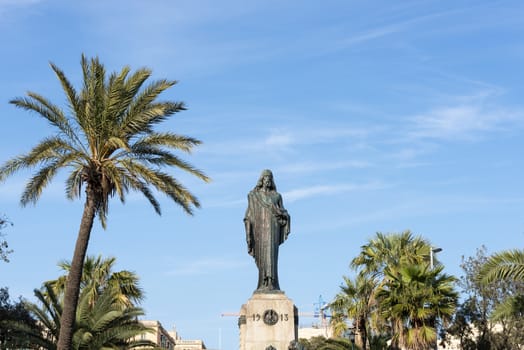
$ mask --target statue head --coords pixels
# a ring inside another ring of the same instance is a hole
[[[266,170],[263,170],[255,187],[256,190],[260,189],[264,187],[264,181],[268,180],[269,182],[269,190],[277,191],[274,181],[272,172],[268,169],[264,169]]]

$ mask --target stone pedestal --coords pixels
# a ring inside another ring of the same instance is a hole
[[[242,306],[240,313],[239,323],[240,333],[240,350],[288,350],[291,342],[297,341],[298,333],[298,311],[291,300],[281,291],[275,291],[270,293],[254,293],[247,303]]]

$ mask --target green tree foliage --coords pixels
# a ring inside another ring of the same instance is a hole
[[[320,347],[324,345],[327,339],[323,336],[316,336],[308,339],[304,338],[300,338],[298,341],[298,348],[302,350],[316,350],[320,348]]]
[[[328,338],[325,342],[318,350],[360,350],[360,348],[356,346],[350,340],[343,338],[337,337],[335,338]]]
[[[9,246],[7,242],[3,237],[5,237],[5,235],[2,231],[3,229],[9,225],[13,225],[4,217],[0,217],[0,261],[9,262],[9,260],[8,255],[13,252],[13,250],[8,248],[10,247]]]
[[[483,283],[488,284],[499,279],[507,280],[511,280],[524,283],[524,250],[513,249],[515,250],[508,250],[497,253],[489,257],[482,267],[479,273]]]
[[[497,279],[486,279],[487,266],[492,266],[489,261],[493,262],[492,258],[488,257],[486,253],[486,248],[482,245],[473,257],[463,258],[461,266],[464,272],[459,284],[464,299],[460,304],[451,324],[445,331],[459,340],[461,348],[467,350],[473,349],[488,350],[517,349],[524,344],[524,320],[520,296],[524,294],[524,284],[520,281]]]
[[[32,328],[37,329],[37,325],[36,321],[24,307],[22,299],[15,302],[10,299],[8,288],[0,288],[0,349],[15,348],[28,348],[32,345],[30,341],[24,337],[22,335],[16,328],[12,326],[12,322],[20,322]]]
[[[347,324],[344,319],[348,318],[354,320],[353,325],[356,331],[356,344],[364,350],[367,349],[368,339],[368,320],[371,319],[373,312],[376,308],[375,298],[374,294],[377,286],[375,279],[369,277],[363,274],[358,274],[354,280],[343,275],[344,283],[341,287],[341,291],[337,294],[331,305],[333,313],[332,325],[335,331],[335,335],[341,336],[347,329]]]
[[[341,293],[336,297],[332,307],[334,314],[342,312],[352,323],[356,332],[356,343],[364,348],[383,349],[385,339],[391,339],[391,349],[425,349],[436,342],[436,329],[442,323],[448,321],[454,312],[458,296],[454,289],[455,278],[443,273],[443,268],[438,261],[434,260],[434,268],[430,267],[431,246],[429,242],[421,237],[415,237],[409,230],[401,233],[385,234],[379,233],[361,248],[360,254],[352,260],[351,267],[357,272],[354,280],[344,277],[346,283],[341,288]]]
[[[130,349],[145,346],[150,348],[155,347],[153,343],[137,340],[140,335],[151,331],[138,321],[138,317],[144,315],[143,309],[131,306],[122,307],[118,302],[119,292],[110,287],[104,289],[93,303],[88,290],[83,290],[80,295],[73,334],[72,350]],[[63,309],[60,297],[54,294],[53,287],[49,284],[44,284],[41,290],[35,290],[35,296],[39,303],[25,303],[26,310],[37,320],[40,327],[35,327],[19,322],[13,323],[12,327],[18,331],[20,338],[28,340],[35,345],[29,347],[35,349],[44,348],[50,350],[56,350],[60,331],[60,317]]]
[[[140,290],[136,276],[128,271],[113,272],[111,267],[115,259],[107,259],[88,257],[85,262],[96,268],[85,268],[89,272],[84,275],[74,326],[72,346],[72,350],[128,349],[143,347],[153,348],[154,344],[150,342],[139,340],[141,334],[151,331],[138,321],[138,317],[144,315],[143,310],[133,304],[134,291]],[[35,349],[41,348],[56,350],[60,332],[60,318],[63,311],[64,290],[60,288],[59,279],[44,283],[41,289],[35,290],[35,296],[39,303],[24,302],[25,309],[38,321],[39,328],[24,322],[15,322],[10,325],[18,331],[19,338],[29,340]],[[120,276],[133,275],[134,287],[122,289],[114,282],[119,280]],[[93,276],[104,277],[94,280],[89,280]],[[131,295],[126,294],[128,290],[132,291]],[[130,301],[123,304],[122,300]],[[93,294],[93,288],[98,291]],[[66,262],[61,266],[68,266]]]
[[[480,277],[484,285],[488,285],[493,282],[499,280],[507,281],[517,285],[524,285],[524,250],[513,249],[496,253],[489,257],[480,270]],[[506,319],[512,319],[519,320],[524,319],[524,292],[520,289],[518,292],[505,298],[496,308],[493,312],[492,319],[496,321],[501,322]]]
[[[384,280],[384,271],[386,267],[396,267],[411,264],[428,264],[430,260],[430,245],[428,241],[419,236],[415,236],[409,231],[405,231],[401,233],[384,234],[379,232],[369,242],[362,246],[360,254],[352,260],[351,266],[364,274],[379,278],[379,280]]]
[[[82,278],[80,288],[89,295],[90,303],[94,303],[98,296],[107,288],[111,288],[118,292],[119,297],[117,301],[122,307],[140,304],[143,298],[143,291],[139,285],[139,278],[135,273],[125,270],[114,272],[114,266],[116,262],[116,258],[112,257],[104,258],[101,256],[96,257],[91,256],[87,256],[84,263]],[[60,295],[64,295],[66,286],[67,275],[71,266],[70,262],[64,261],[58,265],[66,273],[57,279],[47,282],[53,289],[55,294]]]
[[[421,350],[436,342],[436,321],[440,320],[445,322],[449,321],[454,313],[458,296],[454,289],[455,278],[442,273],[442,266],[432,269],[427,265],[410,265],[394,268],[385,267],[385,273],[387,280],[377,292],[376,296],[379,301],[379,311],[383,318],[390,321],[394,331],[392,340],[394,344],[407,349]]]
[[[309,339],[300,338],[298,342],[298,349],[303,350],[359,350],[361,349],[347,339],[340,337],[328,338],[321,336],[317,336]]]
[[[156,212],[160,214],[160,205],[154,195],[155,191],[164,194],[190,215],[200,204],[196,197],[162,167],[180,169],[205,181],[210,181],[207,176],[179,157],[175,152],[190,153],[194,147],[200,144],[199,140],[169,132],[156,132],[153,127],[185,108],[182,102],[157,101],[160,94],[174,85],[176,81],[160,80],[144,85],[151,75],[151,71],[145,67],[132,73],[128,66],[108,76],[102,63],[96,58],[88,59],[82,55],[81,62],[83,82],[78,92],[57,65],[50,64],[61,85],[67,100],[67,110],[62,109],[38,93],[28,92],[26,97],[16,98],[10,101],[15,106],[35,113],[49,122],[56,132],[43,140],[27,153],[13,158],[0,167],[0,182],[22,169],[36,169],[34,176],[29,180],[21,197],[21,205],[37,202],[44,189],[62,168],[69,172],[66,182],[66,194],[69,199],[79,198],[84,187],[85,203],[67,282],[63,311],[61,315],[61,331],[58,350],[70,350],[83,266],[94,219],[97,215],[105,228],[110,198],[116,195],[123,203],[129,190],[137,191],[143,194],[152,205]]]

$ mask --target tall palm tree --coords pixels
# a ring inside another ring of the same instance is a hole
[[[452,283],[452,278],[441,273],[442,267],[437,261],[435,270],[431,270],[431,245],[427,240],[419,236],[414,236],[409,230],[401,233],[384,234],[379,233],[366,244],[362,246],[360,254],[351,261],[351,267],[360,274],[376,281],[373,297],[377,306],[381,310],[385,305],[389,305],[389,309],[373,313],[375,317],[372,323],[379,334],[392,334],[392,346],[397,348],[402,344],[408,344],[408,338],[413,340],[410,346],[416,346],[421,340],[436,339],[435,326],[438,321],[446,318],[444,305],[430,313],[423,323],[413,321],[411,316],[406,316],[407,310],[402,307],[416,306],[415,302],[408,302],[409,298],[417,297],[424,307],[410,311],[414,316],[416,311],[429,312],[424,308],[437,300],[430,301],[430,296],[438,294],[439,283],[448,286],[447,282]],[[425,276],[423,283],[416,279]],[[415,327],[409,326],[409,322],[415,322]],[[408,279],[409,273],[417,273]],[[451,279],[445,283],[441,279]],[[421,270],[425,272],[421,276]],[[422,291],[427,289],[427,293]],[[409,332],[405,330],[414,330]]]
[[[139,191],[147,198],[157,213],[161,212],[153,190],[166,195],[190,215],[200,204],[196,197],[171,175],[161,170],[161,166],[179,168],[205,181],[210,181],[207,176],[177,156],[173,151],[189,152],[201,141],[174,133],[153,131],[153,127],[177,112],[184,110],[184,104],[180,102],[156,102],[161,93],[176,84],[176,81],[159,80],[143,86],[152,73],[148,68],[142,68],[131,74],[129,67],[125,67],[118,73],[107,75],[104,67],[97,58],[88,59],[82,54],[81,63],[83,75],[83,85],[78,93],[62,71],[55,64],[50,65],[61,84],[68,102],[66,111],[37,93],[28,92],[26,97],[15,98],[9,102],[20,108],[37,113],[56,128],[56,133],[44,139],[26,154],[15,157],[0,167],[0,182],[20,170],[26,168],[37,168],[35,175],[29,180],[21,197],[21,204],[36,203],[43,190],[53,179],[59,170],[67,167],[69,174],[66,183],[66,194],[69,199],[80,198],[82,186],[85,191],[85,202],[64,296],[64,309],[62,314],[58,350],[69,350],[71,346],[73,326],[80,288],[83,264],[95,215],[99,218],[105,229],[109,198],[117,195],[123,203],[129,190]]]

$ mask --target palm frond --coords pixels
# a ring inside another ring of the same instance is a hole
[[[34,292],[35,296],[41,305],[39,307],[35,304],[28,302],[25,305],[26,309],[34,315],[39,323],[43,324],[53,337],[57,339],[60,325],[60,316],[62,311],[62,307],[59,299],[50,285],[44,284],[41,290],[35,289]]]
[[[73,152],[76,150],[68,143],[59,137],[50,137],[43,140],[26,155],[21,155],[10,160],[3,164],[0,168],[0,181],[4,180],[11,175],[25,168],[32,168],[41,163],[43,164],[54,161],[68,152]]]
[[[514,295],[508,297],[500,304],[496,307],[491,316],[492,321],[501,321],[509,319],[515,319],[520,320],[524,318],[524,295]]]
[[[71,162],[77,159],[77,154],[67,154],[52,162],[48,162],[48,164],[40,169],[28,182],[26,185],[20,201],[23,207],[29,203],[36,203],[40,196],[43,190],[50,182],[61,168],[68,165]]]
[[[126,202],[125,201],[125,196],[129,189],[129,184],[126,178],[126,174],[125,169],[120,168],[115,163],[110,160],[105,160],[102,165],[104,169],[104,174],[108,181],[112,187],[112,191],[111,195],[115,192],[119,197],[122,203]]]
[[[481,278],[484,283],[490,283],[498,279],[524,281],[524,250],[512,249],[514,250],[508,250],[497,253],[491,256],[481,269],[480,274]]]
[[[55,340],[51,336],[47,336],[41,324],[29,324],[19,320],[2,320],[0,322],[0,329],[9,329],[9,336],[4,338],[2,341],[2,349],[39,349],[54,350],[56,349]]]
[[[113,136],[109,136],[101,147],[100,153],[99,157],[102,159],[110,157],[113,152],[118,149],[125,150],[123,151],[128,152],[131,150],[126,140],[118,137]]]
[[[153,132],[153,126],[167,119],[171,115],[180,111],[185,110],[184,104],[181,102],[159,102],[157,103],[152,103],[145,107],[143,110],[131,117],[126,118],[126,129],[122,128],[125,132],[126,136],[130,137],[141,134],[145,134]]]
[[[134,176],[130,176],[124,175],[123,178],[126,183],[132,188],[137,191],[141,192],[148,200],[154,209],[157,214],[161,215],[161,208],[159,203],[154,196],[152,192],[146,183],[138,179]]]
[[[152,132],[148,134],[135,141],[133,145],[133,149],[139,150],[143,147],[149,147],[156,146],[167,147],[183,151],[190,154],[194,147],[199,145],[202,143],[200,140],[190,137],[182,135],[175,134],[170,132]]]
[[[55,126],[74,143],[79,147],[83,146],[76,134],[74,129],[61,109],[47,100],[42,96],[33,92],[28,92],[26,97],[17,98],[10,100],[10,103],[20,108],[35,112],[48,120],[51,124]]]
[[[159,113],[167,116],[185,109],[183,103],[180,102],[168,104],[153,103],[158,96],[164,91],[176,84],[176,81],[160,80],[151,83],[138,94],[138,89],[150,75],[150,70],[137,71],[136,77],[132,77],[128,83],[130,87],[129,91],[133,94],[134,99],[130,105],[125,116],[122,121],[121,128],[125,135],[134,135],[148,128],[156,122],[150,121],[146,118],[151,108],[157,105],[171,106],[171,108],[165,108]]]
[[[69,107],[73,115],[77,115],[81,113],[81,109],[80,100],[78,94],[73,86],[67,78],[64,73],[59,67],[52,63],[50,63],[51,68],[52,68],[60,82],[68,100]],[[78,138],[75,133],[74,138],[79,142],[77,143],[82,144]]]
[[[206,182],[211,182],[210,178],[201,171],[197,169],[187,162],[176,156],[170,152],[158,148],[154,146],[142,145],[139,146],[133,145],[132,150],[133,154],[139,159],[150,164],[157,166],[169,166],[178,168],[195,176]]]
[[[196,207],[200,207],[199,201],[182,185],[171,176],[163,172],[149,168],[137,162],[132,162],[127,160],[123,160],[119,163],[131,174],[134,174],[143,180],[141,182],[149,184],[154,187],[160,192],[165,194],[184,209],[188,214],[192,214],[192,206]]]
[[[81,165],[76,165],[69,175],[66,181],[65,191],[66,193],[66,197],[71,200],[80,197],[83,180],[82,176],[84,167]]]
[[[106,114],[105,118],[109,118],[113,119],[115,126],[120,125],[122,119],[126,110],[133,99],[134,94],[129,92],[125,87],[126,79],[130,71],[130,67],[124,66],[118,76],[115,72],[111,74],[107,85],[107,94],[106,105],[104,113]]]

